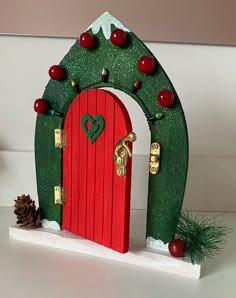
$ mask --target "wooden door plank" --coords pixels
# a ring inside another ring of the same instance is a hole
[[[80,94],[79,106],[80,104],[80,116],[78,120],[79,122],[79,144],[80,156],[79,173],[80,171],[79,180],[79,213],[78,230],[78,234],[83,237],[87,236],[86,235],[86,225],[87,193],[87,174],[88,176],[87,167],[87,157],[88,139],[83,130],[81,124],[81,116],[88,113],[87,102],[87,91],[85,91]]]
[[[111,248],[112,244],[112,221],[113,199],[113,176],[114,162],[113,158],[114,144],[114,126],[115,120],[114,116],[115,108],[115,103],[113,98],[108,92],[106,95],[106,114],[105,112],[106,129],[104,149],[105,155],[106,153],[104,167],[105,167],[104,174],[104,206],[103,213],[104,211],[103,226],[103,245],[107,247]]]
[[[63,206],[63,212],[62,216],[63,216],[62,226],[64,230],[70,231],[71,229],[71,203],[72,205],[71,198],[71,177],[72,179],[71,170],[71,136],[72,116],[72,112],[71,105],[67,113],[64,124],[64,130],[65,130],[67,134],[66,139],[66,146],[63,150],[63,187],[65,188],[66,198],[66,202]]]
[[[96,213],[95,211],[94,226],[94,241],[100,244],[104,243],[103,242],[103,220],[104,212],[103,214],[104,196],[104,168],[105,158],[107,158],[105,151],[105,146],[106,124],[107,120],[109,126],[109,119],[105,117],[106,109],[106,92],[99,89],[99,96],[97,96],[97,114],[102,116],[104,120],[104,129],[99,137],[96,142],[96,163],[95,168],[96,174],[95,195],[96,193],[95,202],[95,207]]]
[[[88,142],[87,157],[87,197],[86,220],[86,238],[90,240],[94,240],[94,224],[95,204],[95,198],[96,168],[96,159],[100,157],[97,151],[97,141],[100,136],[93,142],[94,143]],[[87,91],[88,97],[88,104],[87,102],[88,107],[88,111],[89,115],[93,118],[97,113],[97,109],[96,105],[97,99],[97,90],[95,89],[89,89],[91,90]]]
[[[122,177],[118,176],[116,172],[116,168],[114,168],[113,175],[113,205],[112,228],[112,249],[123,253],[127,252],[129,248],[129,233],[130,211],[130,197],[131,175],[131,161],[128,156],[127,170],[126,175]],[[115,127],[114,131],[115,135],[115,144],[122,138],[132,131],[132,128],[129,116],[127,112],[122,103],[118,100],[116,100],[115,109]],[[129,141],[128,145],[132,153],[132,145]]]
[[[71,186],[72,190],[71,197],[72,197],[71,202],[71,215],[72,219],[71,224],[71,232],[77,234],[78,232],[78,224],[79,218],[78,220],[79,210],[78,190],[79,188],[79,156],[80,152],[79,145],[79,124],[78,126],[79,118],[78,116],[79,112],[79,104],[80,96],[78,95],[73,101],[71,105],[72,113],[72,119],[71,136],[72,140],[71,142],[72,146],[71,151],[71,162],[72,182]]]

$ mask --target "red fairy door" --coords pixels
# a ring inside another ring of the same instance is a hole
[[[135,134],[132,133],[132,125],[127,110],[119,98],[110,92],[99,89],[91,89],[84,91],[75,98],[69,108],[65,118],[64,129],[66,132],[66,147],[63,152],[63,183],[66,193],[66,202],[63,208],[63,229],[123,253],[127,252],[129,247],[130,196],[131,180],[131,161],[132,143],[135,139]]]

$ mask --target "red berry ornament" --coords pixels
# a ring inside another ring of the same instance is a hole
[[[54,65],[52,66],[51,66],[48,72],[50,77],[54,80],[60,80],[62,78],[63,74],[63,68],[62,68],[58,65]]]
[[[146,74],[148,74],[152,72],[154,70],[155,66],[155,62],[153,58],[149,56],[143,56],[139,59],[138,63],[138,67],[140,71]]]
[[[95,40],[93,35],[87,32],[80,34],[80,45],[84,48],[88,49],[92,49],[93,48],[95,44]]]
[[[175,239],[171,241],[170,242],[168,246],[169,251],[172,256],[177,257],[183,257],[185,252],[187,248],[185,243],[180,239]]]
[[[34,108],[35,112],[36,112],[41,114],[47,112],[48,108],[49,108],[48,103],[44,100],[40,98],[41,99],[36,99],[34,104]]]
[[[162,90],[159,94],[158,93],[157,100],[160,106],[168,108],[169,107],[173,105],[174,101],[174,96],[173,92],[172,92],[169,90]]]
[[[120,47],[124,46],[126,42],[127,36],[125,31],[121,29],[116,29],[114,30],[113,30],[111,34],[110,39],[113,45]]]

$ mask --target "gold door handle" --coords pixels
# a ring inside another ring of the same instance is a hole
[[[131,158],[132,156],[132,154],[126,142],[134,142],[136,139],[136,135],[134,132],[130,132],[128,135],[120,139],[117,143],[114,150],[114,160],[116,167],[116,172],[118,176],[125,176],[126,172],[126,168],[128,156]]]

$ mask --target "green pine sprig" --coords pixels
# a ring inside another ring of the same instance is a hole
[[[176,238],[178,238],[185,242],[187,249],[185,255],[186,257],[190,257],[192,264],[200,264],[206,258],[211,258],[222,251],[225,244],[226,236],[231,230],[221,223],[223,222],[217,222],[215,217],[208,219],[204,216],[194,215],[189,211],[185,211],[180,214],[180,216],[176,232]]]

